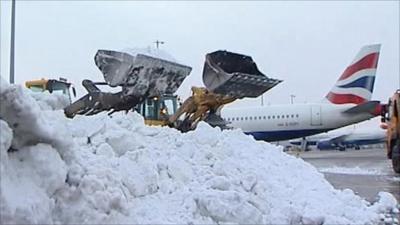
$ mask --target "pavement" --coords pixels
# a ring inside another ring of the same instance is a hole
[[[386,158],[385,149],[376,148],[374,149],[348,150],[344,151],[337,151],[333,150],[329,151],[321,151],[317,150],[305,152],[293,153],[313,165],[320,171],[324,173],[325,177],[335,188],[342,189],[349,188],[362,197],[371,202],[376,201],[377,195],[380,191],[391,192],[400,204],[400,174],[396,174],[392,169],[391,165],[391,161]]]

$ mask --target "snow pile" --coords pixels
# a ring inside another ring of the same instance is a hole
[[[314,167],[300,159],[284,154],[282,150],[267,143],[255,141],[238,130],[221,131],[201,122],[197,130],[184,134],[170,128],[148,127],[144,125],[142,117],[135,113],[117,113],[111,118],[105,114],[88,117],[77,117],[73,120],[64,118],[62,111],[45,110],[40,108],[39,103],[20,87],[1,84],[0,89],[1,110],[0,115],[1,191],[0,195],[1,205],[0,210],[2,223],[33,223],[150,224],[182,223],[201,224],[219,223],[274,224],[369,224],[378,222],[384,213],[396,210],[396,201],[391,194],[383,192],[379,193],[379,201],[371,205],[349,190],[335,190]]]
[[[31,92],[30,95],[35,99],[42,110],[57,110],[62,109],[69,105],[70,101],[67,95],[65,94],[58,93],[54,92],[51,94],[48,92]]]
[[[53,197],[57,190],[65,186],[65,177],[67,173],[67,167],[61,157],[64,150],[68,149],[68,145],[72,143],[72,139],[66,140],[62,139],[65,134],[62,130],[57,129],[57,125],[48,120],[45,116],[38,103],[21,86],[9,86],[2,80],[0,80],[0,135],[0,157],[1,180],[0,187],[0,200],[1,204],[0,209],[2,223],[15,223],[19,224],[38,223],[52,223],[52,211],[55,205],[55,200]]]
[[[48,108],[45,102],[38,103],[30,94],[32,92],[17,85],[10,86],[8,87],[2,79],[0,85],[0,100],[1,104],[0,111],[0,118],[8,123],[8,126],[12,127],[13,132],[12,147],[17,149],[26,146],[31,146],[40,143],[45,143],[53,145],[61,150],[71,143],[72,143],[72,139],[70,139],[63,137],[69,131],[60,129],[56,121],[51,120],[46,117],[46,111],[41,108]]]

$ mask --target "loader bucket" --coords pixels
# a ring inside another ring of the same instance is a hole
[[[219,94],[233,96],[238,98],[251,97],[258,97],[282,81],[280,80],[270,78],[260,72],[251,57],[245,55],[224,51],[216,51],[206,55],[206,59],[203,71],[203,81],[207,89]]]
[[[105,80],[111,87],[122,86],[123,92],[128,95],[144,96],[145,95],[149,97],[157,96],[163,94],[173,94],[179,87],[191,71],[191,67],[161,59],[152,57],[142,54],[138,54],[134,56],[127,53],[107,50],[98,50],[95,57],[95,62],[96,64],[103,74]]]

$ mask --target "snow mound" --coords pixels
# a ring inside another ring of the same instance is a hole
[[[0,111],[0,119],[7,121],[8,125],[13,131],[14,133],[11,147],[17,149],[23,146],[30,145],[34,145],[40,143],[45,143],[52,144],[61,150],[71,143],[65,141],[69,139],[67,135],[68,131],[60,128],[59,121],[52,120],[46,115],[48,111],[44,110],[43,109],[48,101],[43,101],[39,103],[31,96],[32,92],[18,85],[14,85],[7,87],[2,79],[0,89],[0,100],[1,104]],[[54,114],[54,110],[49,113]],[[72,138],[68,140],[71,142],[72,142]]]
[[[391,194],[383,192],[379,194],[377,202],[372,205],[349,190],[335,190],[314,167],[300,159],[288,155],[279,148],[264,142],[259,142],[237,130],[222,131],[201,122],[195,131],[183,134],[176,130],[164,127],[146,127],[142,117],[135,113],[116,113],[111,117],[104,113],[89,117],[78,116],[72,120],[64,118],[61,110],[47,110],[40,108],[40,98],[33,98],[19,86],[2,85],[0,89],[1,108],[0,113],[1,192],[0,197],[1,203],[0,210],[2,223],[122,224],[164,224],[175,223],[198,224],[225,223],[266,224],[371,224],[378,223],[383,214],[395,210],[397,202]]]
[[[50,94],[49,92],[33,92],[29,94],[37,101],[37,102],[39,106],[42,110],[59,110],[64,108],[70,104],[70,100],[69,100],[67,95],[63,94],[55,93]]]

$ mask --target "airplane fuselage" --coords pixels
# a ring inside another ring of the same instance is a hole
[[[286,140],[325,132],[359,122],[375,117],[369,113],[361,113],[353,114],[343,112],[355,106],[355,104],[346,104],[338,105],[325,103],[327,104],[303,104],[281,105],[259,107],[239,108],[223,108],[221,112],[222,118],[229,122],[232,127],[241,129],[247,134],[251,134],[257,140],[273,141]]]

